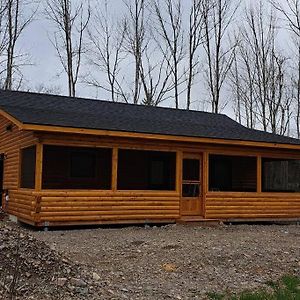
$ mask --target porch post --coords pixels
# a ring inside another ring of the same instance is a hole
[[[111,187],[114,192],[117,191],[117,187],[118,165],[118,148],[116,147],[113,148],[112,159],[112,185]]]
[[[36,146],[36,160],[35,179],[35,189],[36,191],[40,191],[42,188],[42,172],[43,154],[43,144],[40,142],[38,142]]]
[[[209,156],[208,152],[205,151],[203,154],[203,177],[202,181],[203,187],[203,192],[204,196],[206,196],[206,192],[207,194],[209,187],[208,189],[209,182],[208,177],[209,179]]]
[[[180,194],[181,193],[182,177],[182,158],[183,154],[182,151],[177,151],[176,156],[176,192]]]
[[[257,192],[260,193],[262,192],[262,161],[261,156],[257,156]]]
[[[203,162],[202,167],[203,165],[202,177],[203,175],[202,182],[203,185],[202,190],[203,194],[202,198],[203,200],[202,209],[203,213],[203,217],[206,218],[206,199],[207,193],[209,189],[209,154],[206,150],[204,153],[203,151]]]

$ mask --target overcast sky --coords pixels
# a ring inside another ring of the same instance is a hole
[[[28,66],[22,70],[24,71],[27,86],[34,89],[38,87],[41,83],[47,86],[57,86],[61,88],[61,94],[68,94],[67,85],[67,77],[62,68],[56,51],[51,43],[50,38],[53,38],[53,33],[56,29],[46,17],[44,13],[43,1],[41,1],[38,12],[36,15],[35,21],[26,29],[19,43],[19,47],[24,51],[29,53],[31,57],[32,66]],[[78,84],[78,96],[87,97],[96,97],[95,91],[89,88],[84,84]],[[123,10],[123,4],[122,0],[110,0],[113,7],[116,14]],[[82,74],[87,71],[83,63]]]
[[[54,49],[49,39],[54,29],[43,13],[43,3],[41,2],[39,10],[36,16],[36,20],[27,28],[18,45],[22,51],[30,53],[32,65],[24,68],[23,71],[26,80],[24,85],[32,89],[36,89],[40,84],[44,84],[47,87],[59,86],[61,94],[67,94],[67,79]],[[103,94],[96,94],[94,90],[85,86],[84,84],[78,84],[78,96],[87,97],[107,98],[107,95]],[[203,109],[200,103],[204,94],[202,86],[199,86],[194,95],[195,98],[200,101],[194,105],[194,109]],[[110,0],[110,3],[117,14],[123,13],[122,0]],[[232,107],[226,107],[225,112],[232,115]],[[83,75],[87,70],[85,65],[82,70]],[[245,0],[242,2],[249,1],[253,3],[259,0]],[[172,104],[165,103],[166,107]],[[282,35],[284,40],[286,35]]]

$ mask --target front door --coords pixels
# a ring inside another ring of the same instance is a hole
[[[184,153],[182,161],[182,178],[181,201],[181,216],[201,216],[202,214],[202,158],[201,154],[192,154]]]

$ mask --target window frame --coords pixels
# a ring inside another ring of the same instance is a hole
[[[300,156],[299,154],[291,153],[277,153],[266,151],[262,152],[259,152],[257,155],[258,159],[259,157],[260,165],[259,163],[260,169],[260,182],[257,183],[260,184],[260,189],[259,193],[266,195],[282,195],[286,196],[291,195],[295,195],[300,194],[300,192],[291,193],[289,192],[264,192],[263,190],[262,183],[263,178],[262,177],[262,159],[264,158],[275,159],[300,160]],[[277,149],[278,152],[281,149]]]
[[[178,175],[178,156],[179,151],[177,150],[171,150],[155,148],[147,147],[133,147],[119,146],[121,147],[117,147],[117,156],[118,158],[116,163],[117,165],[117,169],[116,188],[116,192],[123,193],[130,193],[135,194],[133,193],[139,194],[137,193],[154,194],[168,193],[173,194],[178,193],[177,187]],[[174,181],[175,179],[174,185],[174,189],[170,190],[157,190],[151,189],[153,190],[147,189],[148,190],[138,189],[119,189],[118,186],[118,179],[119,167],[118,169],[119,163],[119,152],[120,150],[124,150],[143,151],[148,151],[168,153],[174,153],[175,155],[175,166]]]
[[[235,152],[227,151],[208,151],[207,153],[206,151],[207,157],[207,166],[206,175],[207,179],[206,184],[206,193],[210,194],[210,193],[218,195],[220,195],[227,194],[225,195],[234,194],[256,194],[260,192],[259,189],[260,182],[262,181],[260,168],[259,167],[261,154],[253,153],[248,153],[250,152],[245,153],[241,151],[233,151]],[[222,156],[236,157],[255,158],[256,160],[256,190],[254,191],[216,191],[210,190],[210,179],[209,181],[210,175],[210,157],[211,155]]]
[[[147,147],[131,145],[119,145],[104,142],[100,145],[84,144],[65,143],[63,144],[49,141],[42,144],[44,150],[44,146],[61,146],[68,147],[91,148],[108,148],[112,149],[112,159],[111,164],[112,168],[111,185],[111,189],[107,190],[99,189],[50,189],[41,188],[41,191],[46,192],[60,192],[64,191],[71,192],[81,192],[83,191],[88,194],[97,192],[100,193],[105,193],[110,192],[118,194],[126,194],[137,195],[141,193],[141,192],[146,195],[158,194],[166,194],[175,195],[179,193],[178,186],[179,175],[178,170],[179,169],[178,162],[180,155],[180,151],[176,149],[171,151],[167,149],[163,149],[155,147],[147,146]],[[119,150],[123,150],[143,150],[147,151],[170,152],[174,152],[176,156],[175,167],[175,190],[119,190],[117,186],[118,172],[118,168]],[[116,178],[114,179],[114,167],[116,167]],[[114,162],[114,151],[116,151],[116,159]],[[44,166],[42,166],[42,176]],[[114,186],[114,181],[116,185]]]
[[[76,148],[95,149],[110,149],[112,154],[111,157],[111,168],[110,185],[110,189],[85,189],[81,188],[79,189],[69,188],[71,189],[63,188],[59,189],[57,188],[53,189],[45,188],[41,187],[41,191],[48,192],[60,192],[64,191],[69,192],[78,192],[93,193],[97,192],[102,193],[112,192],[114,191],[113,186],[113,164],[114,166],[113,159],[113,152],[114,148],[113,145],[106,144],[100,145],[93,145],[83,144],[85,145],[69,143],[62,144],[47,142],[46,142],[42,144],[43,148],[42,162],[44,158],[44,147],[47,146],[54,146],[61,147]],[[43,177],[44,168],[44,164],[42,163],[42,172],[41,176]],[[75,177],[73,178],[80,179],[79,177]],[[71,156],[69,159],[71,160]]]
[[[271,155],[267,154],[268,155],[261,155],[261,193],[265,194],[265,195],[269,194],[282,195],[280,194],[287,195],[295,195],[300,194],[300,191],[292,192],[294,191],[264,191],[263,165],[263,161],[264,159],[268,160],[268,159],[272,160],[285,161],[297,160],[300,161],[300,157],[296,155],[295,156],[291,155],[286,155],[284,156],[275,154]]]

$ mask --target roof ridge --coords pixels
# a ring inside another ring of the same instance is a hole
[[[0,89],[0,92],[9,93],[17,93],[24,94],[28,95],[28,94],[41,96],[54,97],[62,98],[69,101],[83,101],[81,100],[87,101],[91,101],[95,102],[99,101],[107,103],[109,103],[109,105],[115,104],[116,105],[124,105],[129,106],[142,107],[146,109],[156,109],[167,110],[185,112],[200,113],[213,115],[218,116],[224,116],[228,118],[233,121],[235,121],[229,117],[225,114],[221,113],[216,113],[199,110],[192,109],[186,110],[188,109],[179,108],[177,109],[172,107],[156,106],[138,104],[132,103],[118,102],[114,102],[107,99],[100,99],[84,97],[74,97],[63,95],[54,94],[48,93],[41,93],[29,91],[22,91],[8,90]],[[237,123],[242,126],[244,125]]]

